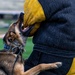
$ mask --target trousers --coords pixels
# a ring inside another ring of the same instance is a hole
[[[39,64],[44,63],[49,63],[58,62],[62,62],[62,66],[60,68],[47,70],[46,71],[42,71],[39,75],[75,75],[75,59],[74,58],[70,58],[64,57],[56,56],[49,54],[44,53],[36,50],[33,50],[33,51],[25,63],[25,67],[24,65],[25,69],[25,71]]]

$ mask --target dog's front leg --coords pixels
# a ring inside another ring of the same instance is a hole
[[[54,62],[56,63],[44,64],[40,64],[32,68],[25,72],[24,73],[23,75],[38,75],[41,71],[50,69],[54,69],[58,68],[63,64],[60,62]]]
[[[24,71],[24,67],[23,63],[19,62],[18,62],[15,64],[14,71],[13,75],[26,75]]]

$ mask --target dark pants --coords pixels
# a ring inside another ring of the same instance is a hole
[[[62,66],[60,68],[56,69],[52,69],[45,71],[41,72],[39,75],[66,75],[68,72],[71,66],[72,62],[73,59],[71,58],[64,57],[56,56],[49,54],[44,53],[34,50],[28,59],[25,63],[25,70],[27,70],[41,63],[49,63],[58,62],[62,62]]]

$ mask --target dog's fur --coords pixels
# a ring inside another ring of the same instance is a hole
[[[24,64],[21,60],[21,59],[20,55],[16,63],[14,65],[14,63],[16,59],[17,55],[10,52],[0,52],[0,75],[12,75],[12,71],[13,73],[13,75],[36,75],[40,73],[41,71],[49,69],[55,69],[57,68],[62,64],[59,62],[46,64],[42,63],[44,64],[40,64],[32,68],[25,72],[24,71]]]
[[[49,69],[55,69],[61,66],[63,64],[60,62],[58,62],[46,64],[43,63],[36,66],[32,68],[25,72],[24,71],[24,62],[23,64],[21,56],[19,56],[16,62],[15,64],[15,62],[17,55],[11,52],[0,52],[0,75],[12,75],[12,71],[13,73],[13,75],[38,75],[41,71]],[[19,17],[18,21],[12,24],[10,25],[12,26],[10,26],[8,31],[4,37],[4,42],[7,44],[13,46],[11,47],[15,47],[17,45],[18,46],[24,46],[26,41],[27,37],[23,36],[19,29],[19,24],[21,19]],[[12,42],[16,41],[14,40],[17,40],[19,45],[16,44],[16,45]]]

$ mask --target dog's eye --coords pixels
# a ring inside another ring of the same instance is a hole
[[[22,35],[22,33],[18,33],[21,35]]]
[[[11,42],[12,42],[12,39],[9,38],[8,41]]]

